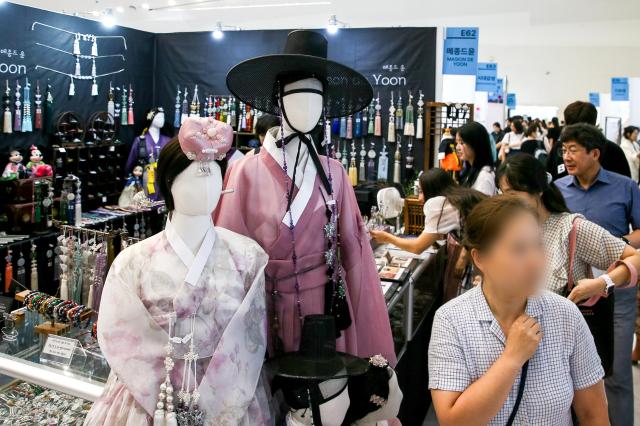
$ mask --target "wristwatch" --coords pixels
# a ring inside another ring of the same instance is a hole
[[[605,285],[603,291],[603,297],[607,297],[614,292],[615,284],[611,278],[608,274],[604,274],[599,277],[602,278],[605,283]]]

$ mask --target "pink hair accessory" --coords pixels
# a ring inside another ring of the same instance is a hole
[[[198,117],[189,117],[183,123],[179,132],[179,142],[181,147],[187,158],[193,161],[206,162],[224,159],[233,142],[233,130],[231,126],[227,124],[212,118]]]

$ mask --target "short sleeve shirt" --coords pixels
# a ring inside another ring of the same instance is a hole
[[[587,388],[596,384],[603,378],[604,374],[592,336],[584,319],[577,306],[565,298],[545,290],[538,296],[530,298],[525,311],[540,323],[544,336],[530,361],[522,401],[513,424],[524,425],[547,425],[572,426],[571,407],[575,391]],[[478,286],[442,306],[435,314],[428,354],[429,380],[429,389],[462,392],[486,373],[502,354],[505,347],[506,338],[490,309],[482,291],[482,286]],[[507,398],[499,411],[488,425],[505,426],[514,406],[520,380],[519,376],[514,382]]]
[[[488,196],[493,196],[496,192],[495,178],[495,174],[493,170],[488,166],[484,166],[480,171],[477,176],[476,180],[472,186],[472,188]]]
[[[572,229],[574,220],[578,219],[576,234],[576,249],[572,274],[574,284],[583,279],[588,278],[590,266],[602,270],[606,270],[615,262],[620,259],[626,247],[626,243],[610,234],[607,230],[596,224],[585,219],[581,214],[558,213],[550,215],[543,225],[543,232],[547,269],[546,289],[559,294],[565,293],[569,275],[569,235]]]
[[[458,210],[453,205],[447,201],[446,197],[442,196],[439,196],[428,199],[425,203],[423,208],[425,216],[425,224],[424,233],[437,234],[446,234],[450,232],[460,230],[460,218]]]

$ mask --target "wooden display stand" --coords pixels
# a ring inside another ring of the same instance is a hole
[[[423,210],[424,203],[420,202],[417,197],[405,197],[404,216],[404,225],[405,229],[404,233],[410,235],[416,235],[423,232],[425,224],[425,218]]]
[[[70,329],[70,325],[68,324],[56,322],[52,320],[38,325],[34,327],[36,333],[50,335],[48,334],[59,335],[63,335]],[[15,294],[15,299],[20,302],[24,302],[25,297],[32,292],[29,290],[25,290],[21,292]],[[85,319],[93,314],[93,310],[87,310],[81,314],[80,318]]]

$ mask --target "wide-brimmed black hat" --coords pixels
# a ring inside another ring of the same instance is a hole
[[[287,378],[317,381],[361,375],[367,372],[369,365],[368,361],[349,354],[336,351],[335,320],[333,316],[323,315],[310,315],[305,317],[303,327],[299,352],[286,353],[267,362],[266,366],[268,371],[275,376],[279,376]]]
[[[256,57],[237,64],[228,72],[226,81],[229,89],[240,100],[259,110],[276,115],[281,114],[277,100],[278,92],[278,82],[283,85],[298,80],[311,77],[319,79],[323,84],[325,115],[329,118],[346,116],[362,110],[369,105],[373,97],[373,91],[370,83],[362,74],[346,66],[327,59],[327,40],[321,33],[305,30],[297,30],[289,33],[283,53]]]

